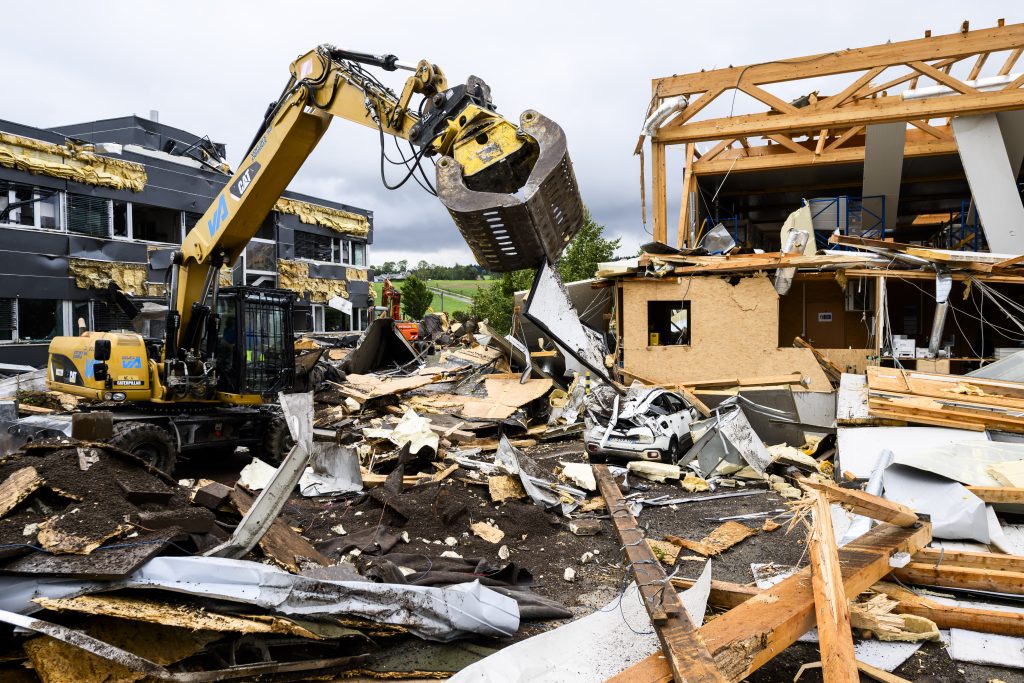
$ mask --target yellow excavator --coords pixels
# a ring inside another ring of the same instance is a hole
[[[56,337],[49,346],[48,387],[96,400],[115,414],[113,442],[170,473],[178,455],[199,456],[245,446],[274,462],[287,450],[288,436],[275,405],[277,392],[291,390],[294,381],[293,292],[253,287],[219,287],[220,268],[234,264],[335,116],[374,129],[380,138],[382,179],[385,135],[409,141],[412,155],[405,180],[414,177],[445,205],[479,262],[495,273],[534,267],[556,259],[583,222],[583,207],[561,127],[535,111],[525,111],[516,124],[497,114],[487,83],[472,75],[465,84],[449,87],[442,69],[426,60],[409,66],[393,55],[378,56],[322,45],[293,61],[283,93],[268,108],[254,140],[235,173],[173,255],[168,289],[165,333],[160,339],[129,332],[85,332],[76,337]],[[399,94],[385,86],[368,67],[412,71]],[[424,158],[436,158],[434,188],[420,164]]]

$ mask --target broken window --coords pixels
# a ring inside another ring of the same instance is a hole
[[[38,341],[49,340],[56,336],[64,334],[63,313],[63,302],[59,300],[45,299],[17,299],[18,340],[23,341]]]
[[[648,346],[690,345],[690,301],[676,300],[672,301],[648,301]]]
[[[131,212],[132,238],[136,240],[169,243],[179,243],[181,238],[181,212],[160,207],[138,204],[133,204]]]
[[[351,329],[351,319],[349,315],[343,312],[328,306],[324,308],[324,331],[328,332],[347,331]]]
[[[328,262],[332,261],[336,252],[335,239],[319,234],[296,230],[294,234],[295,248],[295,254],[296,258]]]
[[[276,247],[275,243],[254,239],[246,246],[245,257],[245,265],[247,272],[260,271],[258,272],[272,273],[276,273]]]
[[[113,210],[113,233],[115,237],[130,238],[128,217],[129,209],[128,202],[115,200],[112,202]]]
[[[105,238],[110,236],[111,232],[112,214],[109,200],[92,196],[69,193],[67,197],[67,225],[70,232]]]
[[[60,193],[54,190],[0,181],[0,216],[3,216],[0,222],[22,226],[54,230],[59,228],[60,204]]]
[[[72,323],[74,336],[78,336],[84,331],[92,329],[91,324],[91,306],[89,301],[73,302],[72,317]]]

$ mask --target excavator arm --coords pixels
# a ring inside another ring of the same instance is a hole
[[[209,371],[218,333],[215,307],[220,267],[234,264],[335,117],[358,123],[385,135],[405,139],[418,149],[414,162],[436,154],[436,190],[480,263],[496,272],[535,267],[555,260],[583,222],[583,208],[561,128],[535,111],[526,111],[516,125],[498,114],[491,100],[489,87],[480,78],[470,77],[465,84],[449,87],[442,69],[424,60],[413,66],[400,63],[394,55],[374,56],[323,45],[298,58],[290,67],[290,78],[279,99],[271,104],[248,152],[229,182],[187,236],[173,261],[162,374],[165,386]],[[399,95],[384,86],[364,65],[390,70],[403,69],[413,71]]]

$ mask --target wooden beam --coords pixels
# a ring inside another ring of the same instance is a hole
[[[1018,88],[969,94],[956,94],[922,99],[904,100],[898,96],[864,100],[831,110],[800,109],[795,113],[771,114],[756,114],[698,121],[677,128],[658,130],[654,141],[666,144],[678,144],[744,136],[764,136],[783,133],[798,133],[802,131],[935,118],[996,113],[1024,108],[1024,93]]]
[[[905,74],[880,84],[873,86],[868,90],[860,95],[863,97],[869,97],[879,93],[883,93],[891,88],[904,83],[910,81],[909,89],[915,89],[921,73],[911,70]],[[933,66],[938,68],[949,66],[960,60],[953,58],[937,61]]]
[[[849,128],[826,147],[826,151],[833,151],[839,147],[851,138],[864,130],[864,126],[854,126]]]
[[[984,552],[962,551],[956,551],[931,548],[924,548],[913,556],[914,561],[938,566],[969,567],[1001,571],[1019,572],[1024,571],[1024,557],[1012,555]]]
[[[847,148],[835,149],[833,141],[821,155],[788,153],[765,156],[751,156],[735,158],[727,158],[723,156],[705,163],[703,159],[695,163],[694,172],[701,176],[734,172],[815,166],[826,164],[838,164],[864,162],[865,154],[864,146]],[[905,145],[904,158],[956,154],[957,150],[956,144],[952,139],[940,140],[929,138],[929,142],[909,144]]]
[[[917,523],[919,518],[915,512],[907,506],[858,490],[842,488],[838,486],[825,484],[804,478],[799,480],[802,485],[825,495],[830,501],[847,507],[855,513],[903,527],[910,527]]]
[[[1024,595],[1024,571],[999,571],[990,569],[973,567],[957,567],[941,564],[937,567],[931,563],[912,562],[904,567],[893,571],[892,575],[902,583],[957,588],[962,588],[1018,595]]]
[[[913,126],[940,140],[947,140],[951,139],[951,136],[943,131],[933,126],[922,120],[912,120],[908,122]]]
[[[738,89],[781,113],[795,113],[799,110],[794,106],[784,101],[772,94],[748,82],[738,84]]]
[[[900,603],[893,611],[900,614],[909,614],[929,619],[942,629],[959,628],[986,633],[1020,637],[1024,635],[1024,614],[1004,611],[943,605],[893,583],[885,582],[878,582],[870,588]]]
[[[815,155],[820,156],[824,150],[828,137],[829,129],[823,129],[819,132],[817,141],[814,152]]]
[[[681,125],[692,118],[704,108],[710,104],[725,91],[725,87],[717,87],[704,93],[694,101],[690,103],[677,115],[663,125],[670,127]]]
[[[932,620],[940,628],[962,628],[981,632],[1020,637],[1024,635],[1024,614],[1003,611],[942,605],[896,584],[880,581],[871,586],[869,590],[884,594],[900,603],[893,611],[900,614],[911,614]],[[713,580],[708,603],[718,608],[731,609],[762,593],[762,589],[750,586]],[[673,585],[682,590],[691,587],[695,581],[688,579],[672,579]]]
[[[1024,488],[1004,487],[991,487],[969,486],[966,488],[987,504],[1017,504],[1024,505]]]
[[[774,134],[766,136],[770,139],[798,154],[813,154],[813,150],[809,149],[803,145],[792,140],[789,136],[780,134]]]
[[[645,540],[645,534],[638,525],[614,479],[605,465],[594,465],[594,474],[621,543],[632,566],[635,580],[662,646],[662,652],[676,682],[723,683],[727,681],[718,669],[699,633],[700,624],[692,623],[676,592],[672,588],[660,563]]]
[[[973,87],[965,84],[961,81],[951,76],[946,72],[936,68],[922,61],[911,61],[906,64],[921,74],[929,77],[939,83],[964,94],[978,94],[980,91]]]
[[[891,66],[917,60],[932,60],[956,57],[962,58],[988,51],[993,52],[1017,48],[1024,44],[1024,23],[1005,26],[904,41],[751,65],[739,66],[656,79],[659,97],[666,97],[708,90],[719,85],[737,83],[741,77],[747,82],[762,84],[862,71],[883,65]]]
[[[658,242],[667,243],[667,231],[666,162],[665,145],[652,140],[651,149],[652,193],[653,197],[652,204],[653,222],[652,229],[653,239]]]
[[[973,81],[977,79],[988,58],[990,53],[986,52],[980,54],[972,67],[966,80],[969,81]]]
[[[704,625],[699,631],[721,670],[731,681],[741,680],[773,658],[815,625],[814,600],[809,567],[801,571]],[[883,523],[838,551],[845,593],[848,598],[858,595],[890,571],[889,558],[894,552],[915,552],[931,541],[931,526],[925,522],[912,530]],[[611,679],[614,683],[659,682],[671,680],[671,672],[663,657],[656,653]]]
[[[810,562],[814,604],[825,683],[841,682],[859,683],[850,621],[849,602],[844,589],[828,499],[824,494],[816,494],[813,512],[813,524],[808,541],[808,554]]]
[[[686,145],[685,150],[686,166],[685,164],[681,193],[676,245],[679,249],[689,246],[689,237],[692,226],[690,222],[690,215],[696,207],[696,194],[698,190],[695,176],[693,172],[695,145],[691,143]]]
[[[700,157],[700,160],[705,161],[709,161],[714,158],[738,140],[735,138],[730,138],[719,142]]]
[[[1024,47],[1015,47],[1010,53],[1002,66],[998,72],[998,75],[1003,76],[1008,75],[1012,70],[1016,63],[1024,52]]]
[[[846,88],[835,96],[826,98],[819,104],[819,108],[825,108],[830,109],[841,105],[848,99],[855,96],[863,87],[867,85],[887,68],[886,66],[876,66],[863,74]]]

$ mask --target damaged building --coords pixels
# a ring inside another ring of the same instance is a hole
[[[170,256],[230,178],[224,145],[157,121],[155,111],[150,119],[129,116],[45,129],[0,120],[0,363],[38,367],[45,361],[49,339],[59,335],[72,335],[83,329],[102,331],[131,328],[129,319],[103,294],[111,282],[139,300],[163,301]],[[286,191],[231,271],[221,272],[221,283],[285,288],[297,293],[297,330],[334,331],[365,329],[372,303],[367,270],[368,249],[373,237],[373,212],[324,199]]]

